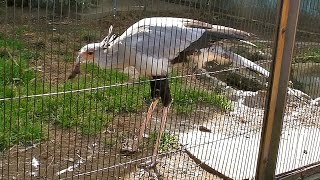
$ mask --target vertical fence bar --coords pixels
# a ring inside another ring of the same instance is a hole
[[[295,39],[296,30],[300,4],[300,0],[281,0],[279,11],[278,28],[276,36],[274,59],[272,66],[272,72],[266,105],[266,108],[261,136],[259,153],[256,174],[256,179],[265,180],[275,179],[275,174],[280,138],[282,129],[283,119],[286,101],[287,87],[289,79],[290,70]]]

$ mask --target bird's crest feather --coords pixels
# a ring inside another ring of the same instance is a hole
[[[101,41],[100,46],[103,48],[107,48],[109,42],[115,39],[116,35],[114,34],[112,35],[113,26],[112,24],[109,28],[109,31],[107,36]]]

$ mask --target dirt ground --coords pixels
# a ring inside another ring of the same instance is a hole
[[[143,117],[145,113],[141,114],[137,114],[125,115],[114,120],[112,124],[99,134],[95,136],[84,136],[75,129],[61,129],[54,126],[49,127],[48,140],[26,146],[14,146],[4,154],[1,155],[0,167],[1,173],[0,179],[69,179],[73,177],[83,179],[104,179],[108,177],[107,179],[151,179],[155,174],[153,171],[148,172],[139,168],[140,163],[147,161],[146,157],[151,156],[153,145],[149,137],[145,138],[140,152],[132,155],[125,155],[120,153],[120,149],[122,144],[126,138],[133,134],[134,127],[140,123],[131,120],[134,117]],[[161,175],[163,179],[217,179],[217,177],[200,168],[187,154],[177,149],[171,153],[165,154],[159,157],[159,162],[156,173]],[[219,113],[209,108],[199,107],[194,116],[182,117],[171,114],[166,129],[173,133],[185,132],[196,127],[209,119],[210,117],[219,115]],[[161,118],[160,113],[153,117],[151,124],[147,130],[147,134],[159,128],[157,125]],[[115,140],[110,143],[110,139]],[[200,110],[205,108],[206,111]]]

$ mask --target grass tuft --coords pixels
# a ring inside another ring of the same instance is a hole
[[[173,106],[175,110],[176,110],[178,114],[189,115],[193,113],[196,109],[198,104],[202,104],[211,105],[219,108],[223,110],[230,110],[232,107],[231,101],[229,100],[224,96],[215,92],[210,92],[204,89],[199,88],[195,88],[189,85],[187,85],[183,84],[180,80],[173,79],[171,83],[171,86],[173,90],[172,94],[174,99],[173,102]]]
[[[178,137],[179,136],[173,135],[167,132],[163,132],[162,136],[160,141],[159,152],[160,153],[166,152],[178,149],[179,146]],[[156,140],[158,135],[158,132],[154,132],[151,134],[151,138],[150,140],[155,143]]]
[[[309,48],[303,52],[295,58],[296,60],[294,61],[298,62],[303,63],[309,62],[320,63],[320,48]]]

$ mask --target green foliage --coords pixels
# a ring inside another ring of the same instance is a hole
[[[17,50],[21,50],[23,46],[21,42],[11,37],[7,37],[2,33],[0,33],[0,47],[4,47],[8,49]]]
[[[14,90],[19,91],[20,87],[27,84],[35,77],[35,73],[31,70],[27,69],[25,64],[15,64],[7,60],[3,60],[1,57],[0,60],[3,63],[0,63],[0,85],[1,87],[0,92],[0,96],[1,98],[6,97],[12,97],[16,93],[12,91]]]
[[[24,52],[22,43],[12,38],[8,38],[1,34],[0,35],[0,49],[8,52],[8,55],[0,56],[0,98],[8,97],[12,97],[16,95],[16,91],[20,91],[21,87],[26,85],[35,78],[35,73],[32,69],[28,68],[27,56],[28,52]],[[17,51],[18,55],[13,56],[10,51]]]
[[[178,141],[178,137],[167,132],[163,132],[160,142],[159,151],[159,153],[161,153],[178,149],[179,145]],[[155,143],[156,140],[158,135],[158,132],[153,132],[151,135],[151,141]]]
[[[13,62],[15,61],[13,60],[0,58],[1,63],[0,64],[0,84],[3,88],[6,85],[20,85],[28,83],[31,80],[35,77],[35,73],[31,70],[27,68],[27,64],[26,61]],[[0,95],[0,97],[4,97],[2,96]]]
[[[111,148],[117,144],[117,140],[114,138],[107,138],[109,139],[105,139],[104,143],[104,147],[109,148]]]
[[[179,114],[189,115],[196,110],[197,106],[198,105],[202,103],[205,104],[214,106],[224,110],[230,110],[232,106],[231,105],[231,101],[229,100],[224,96],[220,94],[218,94],[214,92],[210,92],[204,89],[199,88],[195,88],[191,86],[187,86],[183,84],[180,80],[172,80],[171,85],[173,91],[172,93],[174,98],[173,105],[174,108],[177,112]]]
[[[46,128],[42,127],[42,123],[39,119],[33,112],[34,108],[31,108],[33,102],[29,102],[25,100],[26,101],[9,101],[1,102],[0,105],[0,151],[9,146],[10,145],[19,143],[28,144],[32,141],[38,141],[46,138]]]
[[[320,63],[320,48],[308,48],[308,49],[304,51],[295,58],[296,60],[294,61],[299,62],[303,62],[303,63],[307,62],[311,62]]]
[[[15,34],[18,35],[22,35],[29,30],[31,29],[26,25],[22,26],[18,26],[15,30]]]

